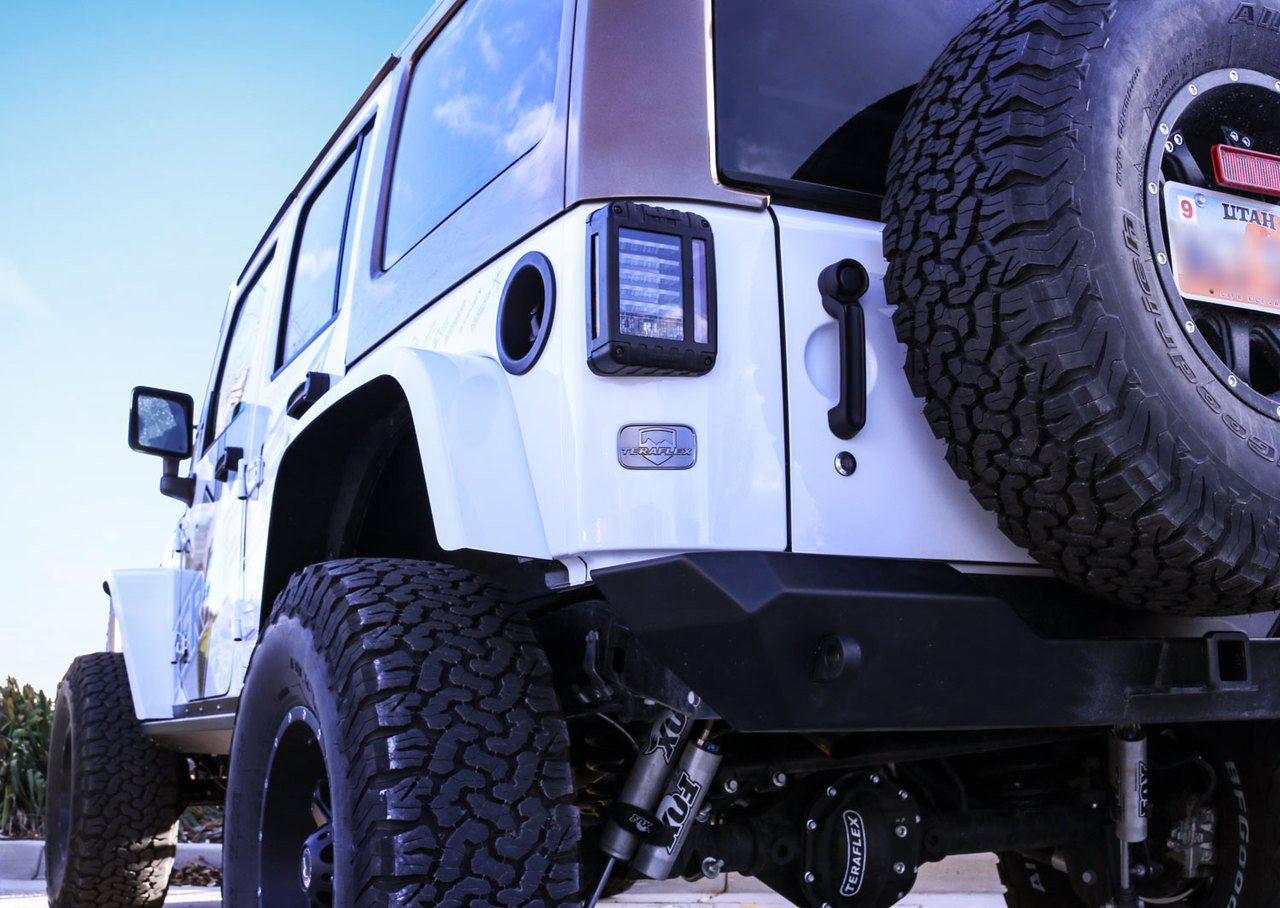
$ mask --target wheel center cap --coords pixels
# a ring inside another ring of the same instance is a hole
[[[309,891],[311,887],[313,874],[313,862],[309,846],[304,846],[301,857],[301,865],[300,870],[303,889]]]

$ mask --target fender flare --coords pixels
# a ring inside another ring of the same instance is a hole
[[[123,654],[135,713],[139,720],[166,720],[172,718],[175,699],[174,636],[177,605],[204,578],[198,572],[169,568],[119,570],[109,572],[106,583],[111,603],[111,614],[118,625],[120,633],[119,647]]]
[[[505,371],[496,360],[476,354],[454,354],[400,347],[372,357],[351,373],[331,390],[324,400],[305,415],[290,446],[330,412],[341,407],[344,398],[377,381],[391,380],[399,387],[411,413],[437,538],[444,550],[472,549],[539,559],[551,558],[546,532],[525,451],[523,435]]]

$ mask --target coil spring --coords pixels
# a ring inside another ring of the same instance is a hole
[[[608,806],[613,802],[636,755],[632,743],[621,734],[617,728],[595,716],[581,716],[571,721],[570,731],[573,748],[579,812],[585,825],[605,819]]]

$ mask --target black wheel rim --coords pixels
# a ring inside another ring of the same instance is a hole
[[[333,830],[328,775],[324,761],[320,726],[314,711],[299,705],[290,710],[282,721],[274,739],[264,787],[259,860],[260,905],[285,908],[333,905]]]
[[[1157,119],[1146,158],[1143,181],[1148,230],[1160,283],[1176,320],[1166,330],[1182,333],[1223,386],[1270,418],[1280,418],[1280,315],[1185,298],[1180,293],[1172,270],[1167,219],[1162,201],[1166,181],[1237,196],[1243,204],[1276,205],[1276,197],[1220,186],[1215,182],[1211,154],[1212,145],[1225,144],[1280,155],[1280,78],[1258,71],[1240,68],[1215,70],[1199,76],[1178,88]]]

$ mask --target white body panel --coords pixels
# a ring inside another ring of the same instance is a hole
[[[905,347],[897,342],[882,283],[886,266],[881,251],[880,224],[810,211],[776,209],[781,239],[787,351],[793,549],[799,552],[1029,565],[1030,558],[998,531],[994,514],[984,511],[946,463],[944,443],[932,435],[918,399],[913,396],[903,370]],[[867,425],[850,440],[837,439],[828,426],[827,412],[838,400],[839,339],[835,320],[825,312],[816,283],[823,268],[848,257],[862,263],[870,278],[870,287],[860,301],[865,314],[867,374]],[[840,476],[833,464],[840,451],[852,452],[858,465],[852,476]]]
[[[299,433],[353,389],[382,376],[392,377],[403,388],[412,411],[438,538],[447,549],[467,548],[533,557],[584,557],[594,565],[636,560],[636,552],[685,551],[696,549],[783,549],[786,543],[781,367],[772,223],[767,215],[703,204],[686,206],[710,219],[718,244],[736,251],[732,261],[749,267],[719,270],[721,314],[719,362],[709,376],[698,378],[600,377],[586,369],[586,220],[593,206],[574,208],[443,297],[371,353],[293,429]],[[511,267],[525,252],[537,250],[550,258],[556,278],[556,315],[550,338],[538,364],[526,375],[510,376],[497,362],[495,334],[498,303]],[[618,432],[624,424],[680,424],[692,427],[699,436],[698,462],[689,470],[626,470],[618,462]],[[265,458],[269,475],[279,460],[269,437]],[[393,283],[382,291],[400,292]]]
[[[775,294],[755,291],[776,286],[772,228],[767,215],[691,202],[683,206],[709,219],[719,248],[733,250],[737,268],[719,268],[719,357],[711,374],[697,378],[597,376],[586,367],[586,219],[595,206],[580,206],[504,258],[486,282],[500,292],[507,270],[521,253],[534,248],[548,255],[555,269],[557,286],[556,321],[540,363],[526,375],[508,377],[552,556],[580,556],[593,565],[635,560],[637,551],[686,551],[696,549],[781,549],[786,545],[780,342]],[[627,424],[679,424],[691,427],[698,436],[698,462],[689,470],[627,470],[618,463],[618,432]],[[497,295],[496,291],[473,341],[493,350]],[[430,321],[447,317],[447,301],[424,314],[424,334],[416,335],[414,325],[405,334],[430,342]],[[493,451],[493,469],[502,469],[503,454]]]

